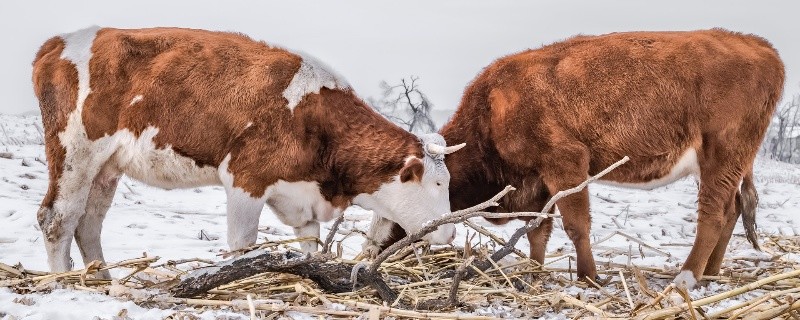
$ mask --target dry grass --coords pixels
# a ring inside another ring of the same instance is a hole
[[[370,320],[385,317],[430,319],[439,318],[459,319],[530,318],[561,312],[571,317],[658,319],[662,318],[711,319],[795,319],[800,318],[800,264],[782,258],[787,253],[800,253],[800,237],[769,236],[763,245],[774,259],[744,259],[727,260],[722,275],[708,278],[731,289],[686,302],[687,294],[678,292],[669,282],[675,274],[658,269],[612,264],[601,265],[599,272],[608,278],[601,289],[591,289],[585,284],[571,280],[571,270],[541,266],[525,258],[516,257],[499,262],[503,266],[492,268],[460,283],[457,298],[464,304],[457,309],[433,312],[395,309],[391,303],[383,304],[370,288],[342,294],[325,294],[311,281],[296,276],[281,274],[261,274],[219,287],[196,299],[175,298],[166,293],[190,270],[207,266],[211,262],[195,259],[158,263],[158,257],[142,257],[104,266],[92,263],[86,269],[57,274],[51,274],[0,264],[0,287],[9,287],[17,293],[46,292],[58,287],[64,287],[106,294],[145,306],[181,309],[189,305],[198,309],[233,309],[257,318],[274,318],[293,311],[319,315],[328,318],[352,318],[362,316]],[[447,247],[433,249],[424,245],[401,251],[386,262],[379,269],[391,287],[412,304],[433,299],[447,299],[453,279],[439,279],[434,276],[444,270],[455,269],[471,256],[475,259],[487,257],[491,252],[487,244],[467,244],[467,249]],[[92,275],[99,269],[124,269],[128,276],[112,281],[93,279]],[[283,242],[263,245],[279,250],[292,250]],[[355,265],[358,261],[339,260]],[[180,311],[180,317],[192,316]],[[573,259],[568,255],[563,255],[562,259]]]

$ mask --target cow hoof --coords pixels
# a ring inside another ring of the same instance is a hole
[[[690,290],[694,288],[697,282],[696,278],[694,276],[693,272],[689,270],[682,270],[676,277],[673,282],[677,288],[686,290]]]
[[[362,252],[357,256],[363,259],[372,260],[376,258],[381,251],[381,247],[375,244],[365,244],[363,247]]]
[[[612,279],[613,278],[609,276],[607,277],[600,277],[599,275],[594,277],[594,282],[600,287],[602,287],[610,283]]]
[[[102,270],[95,273],[94,277],[95,279],[110,280],[112,279],[109,271],[107,270]]]
[[[371,260],[377,257],[381,250],[380,246],[375,245],[371,245],[364,249],[364,253],[367,258]]]

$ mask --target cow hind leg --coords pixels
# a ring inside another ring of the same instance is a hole
[[[60,207],[56,207],[56,201],[48,202],[48,198],[55,198],[58,193],[58,182],[51,179],[46,197],[39,209],[37,215],[37,219],[42,232],[46,250],[49,268],[51,272],[65,272],[71,270],[72,266],[72,261],[70,257],[70,248],[72,241],[73,232],[78,223],[79,217],[74,217],[60,208],[65,207],[60,203]]]
[[[698,225],[694,244],[680,274],[674,279],[677,286],[688,289],[692,288],[704,273],[714,250],[720,250],[715,259],[721,260],[720,256],[724,256],[724,249],[727,245],[727,241],[722,245],[720,240],[731,237],[722,235],[727,233],[727,228],[731,227],[729,222],[733,219],[734,211],[733,207],[739,183],[744,171],[737,162],[736,152],[718,147],[716,149],[706,150],[708,161],[700,164],[701,172],[701,178],[698,196]],[[716,249],[719,244],[723,249]],[[726,212],[732,214],[726,216]]]
[[[738,192],[736,196],[731,198],[725,206],[723,223],[723,227],[720,233],[720,237],[710,256],[703,273],[705,275],[718,275],[724,256],[736,222],[738,219],[740,214],[736,201],[739,197]]]
[[[120,174],[115,170],[105,167],[93,180],[87,201],[85,213],[79,221],[75,234],[75,239],[79,247],[85,266],[96,260],[105,263],[101,243],[101,236],[102,224],[112,202],[117,187]],[[98,273],[98,277],[108,279],[110,279],[110,275],[106,269]]]
[[[51,168],[50,177],[50,182],[47,194],[38,212],[37,217],[43,236],[48,257],[48,264],[52,272],[64,272],[72,269],[72,261],[70,257],[70,247],[78,226],[85,213],[86,206],[90,191],[91,183],[85,183],[91,180],[91,162],[85,162],[80,165],[71,165],[67,163],[64,168],[58,168],[61,172],[60,178]]]
[[[726,206],[725,213],[725,226],[721,233],[719,241],[714,249],[703,274],[706,275],[715,275],[719,274],[720,268],[737,220],[742,216],[743,223],[745,226],[747,238],[753,245],[757,249],[759,249],[757,241],[755,237],[755,212],[758,200],[757,194],[753,182],[752,168],[742,179],[741,190],[737,191],[735,197],[730,200]]]

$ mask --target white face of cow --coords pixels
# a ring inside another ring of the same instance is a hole
[[[445,148],[444,140],[439,134],[430,134],[419,137],[426,149],[425,155],[422,159],[412,156],[406,158],[404,166],[391,182],[383,184],[375,193],[360,195],[354,199],[354,203],[374,211],[377,216],[396,222],[409,234],[420,230],[427,222],[441,217],[445,214],[450,212],[449,193],[449,187],[450,175],[444,163],[444,155],[460,149],[463,145]],[[440,227],[435,231],[422,238],[433,244],[448,244],[455,238],[455,227],[452,223]]]

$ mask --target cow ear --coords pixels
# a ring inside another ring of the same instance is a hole
[[[412,158],[407,160],[405,165],[400,171],[400,179],[403,183],[411,181],[416,182],[420,182],[422,178],[424,171],[424,166],[421,160],[417,158]]]

